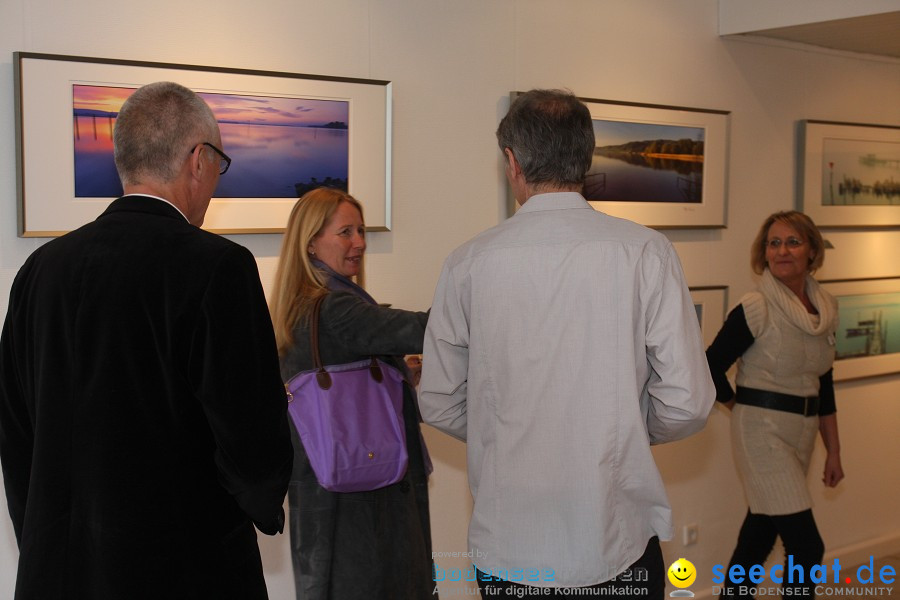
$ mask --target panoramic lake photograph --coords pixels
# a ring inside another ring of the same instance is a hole
[[[900,143],[896,142],[825,138],[823,142],[822,177],[822,206],[851,205],[900,205]]]
[[[210,106],[218,121],[222,137],[222,149],[233,161],[227,173],[219,178],[214,198],[293,198],[321,185],[348,190],[349,150],[349,101],[210,93],[198,93]],[[112,132],[119,109],[134,89],[122,87],[73,85],[75,197],[86,198],[118,197],[122,191],[113,160]]]
[[[704,128],[594,119],[593,123],[596,143],[591,167],[586,178],[584,195],[587,200],[601,201],[688,203],[701,203],[703,196]]]

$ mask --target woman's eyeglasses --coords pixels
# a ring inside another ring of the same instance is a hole
[[[790,249],[798,248],[805,244],[805,241],[795,237],[790,237],[785,240],[778,238],[767,240],[766,246],[772,249],[778,249],[785,245]]]

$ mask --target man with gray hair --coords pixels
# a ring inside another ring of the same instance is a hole
[[[574,597],[613,595],[660,599],[664,596],[665,572],[659,541],[672,536],[671,510],[649,445],[683,438],[703,428],[715,395],[704,354],[696,315],[674,247],[659,232],[595,211],[580,194],[596,146],[589,109],[569,92],[535,89],[515,98],[496,135],[506,160],[506,175],[520,208],[514,216],[462,245],[446,259],[435,294],[425,337],[420,406],[424,421],[467,442],[468,477],[475,504],[469,528],[469,547],[483,596]]]
[[[114,130],[115,162],[125,193],[92,222],[39,248],[27,259],[13,283],[0,345],[0,454],[8,504],[20,552],[15,596],[22,599],[137,598],[268,598],[254,525],[270,536],[283,530],[283,501],[292,465],[292,450],[274,336],[255,261],[249,250],[200,228],[217,183],[229,164],[213,112],[196,94],[180,85],[164,82],[145,85],[132,94],[118,113]]]

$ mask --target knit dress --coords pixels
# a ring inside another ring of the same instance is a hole
[[[739,389],[731,420],[733,453],[751,512],[758,514],[777,515],[792,514],[811,508],[812,502],[806,483],[806,476],[818,428],[818,417],[835,413],[831,373],[835,352],[835,334],[838,319],[837,302],[809,275],[806,281],[806,292],[819,314],[810,314],[793,292],[765,270],[757,291],[744,296],[707,352],[713,377],[717,384],[717,400],[728,401],[733,395],[723,391],[724,373],[739,355],[736,384]],[[806,416],[784,411],[741,404],[740,391],[741,387],[806,397],[820,396],[819,415]],[[734,330],[739,329],[742,311],[749,343],[735,343]]]

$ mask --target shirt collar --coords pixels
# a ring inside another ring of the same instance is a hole
[[[553,192],[532,195],[516,213],[568,209],[593,209],[579,192]]]
[[[161,197],[149,194],[143,193],[134,193],[130,194],[126,194],[121,197],[139,196],[151,198],[159,200],[171,206],[180,213],[184,219],[190,223],[189,220],[179,208],[169,201]]]

